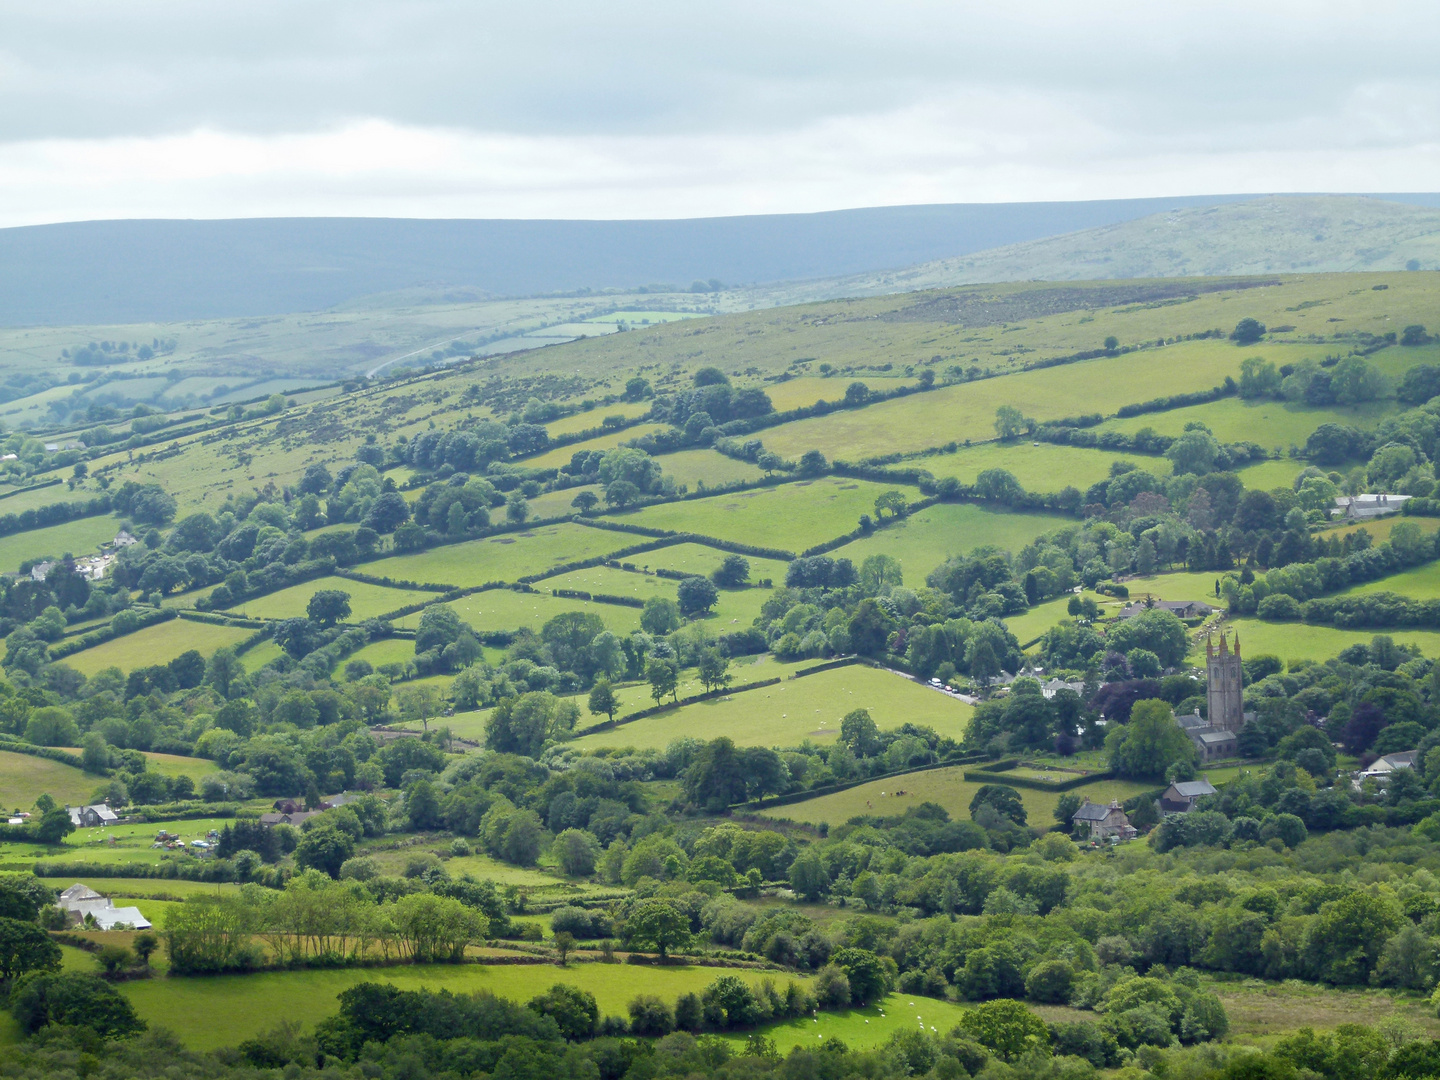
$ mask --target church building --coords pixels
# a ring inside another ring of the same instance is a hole
[[[1177,721],[1194,743],[1200,760],[1205,762],[1237,756],[1238,751],[1238,734],[1250,717],[1243,710],[1243,674],[1239,637],[1235,635],[1233,649],[1229,645],[1226,633],[1222,632],[1218,647],[1211,641],[1206,641],[1207,715],[1204,719],[1197,712],[1191,716],[1177,717]]]

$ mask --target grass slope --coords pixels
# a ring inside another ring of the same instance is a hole
[[[117,519],[109,515],[100,515],[11,535],[0,539],[0,571],[15,572],[24,561],[43,557],[57,558],[66,554],[79,556],[96,552],[102,544],[113,539],[118,529]],[[0,513],[7,513],[4,503],[0,501]]]
[[[798,552],[856,529],[861,514],[875,515],[875,499],[885,491],[899,489],[912,501],[920,496],[917,488],[824,476],[820,479],[648,507],[621,515],[610,515],[613,519],[649,528],[692,532],[729,541]]]
[[[680,735],[706,740],[727,736],[740,745],[782,747],[796,746],[806,740],[826,744],[837,737],[841,718],[853,709],[866,708],[881,730],[893,729],[906,722],[934,728],[939,734],[961,739],[973,710],[965,704],[893,672],[861,665],[851,665],[771,686],[676,708],[576,741],[579,747],[609,746],[662,749]]]
[[[188,650],[195,649],[207,657],[219,648],[237,645],[254,634],[253,630],[178,619],[172,620],[131,633],[74,654],[64,659],[65,664],[87,676],[112,666],[126,672],[133,668],[166,663]]]
[[[305,616],[307,603],[315,593],[322,590],[337,590],[349,593],[352,611],[348,621],[361,622],[411,604],[434,599],[436,594],[429,592],[390,588],[338,577],[330,576],[307,582],[235,605],[230,610],[248,617],[267,619],[285,619]]]
[[[925,468],[938,478],[953,477],[970,485],[983,470],[999,468],[1011,472],[1027,492],[1054,493],[1069,485],[1083,491],[1093,484],[1109,478],[1112,464],[1124,462],[1158,475],[1169,476],[1171,469],[1168,459],[1135,454],[1119,454],[1102,450],[1022,441],[989,443],[905,461],[904,467]]]
[[[93,793],[105,783],[105,778],[87,774],[75,767],[51,760],[7,751],[0,751],[0,810],[29,810],[41,794],[48,793],[59,803],[74,805],[87,801]]]
[[[620,634],[627,634],[639,628],[641,611],[637,608],[556,597],[544,592],[524,593],[506,589],[494,589],[466,596],[449,604],[465,622],[481,633],[526,628],[538,630],[551,618],[568,611],[586,611],[599,615],[608,629]],[[404,628],[418,627],[422,614],[416,613],[397,620],[395,625]]]
[[[393,557],[366,564],[363,568],[367,574],[394,579],[472,587],[495,581],[515,581],[520,577],[541,572],[559,564],[602,555],[642,541],[619,533],[568,523],[563,523],[525,531],[435,548],[419,553]]]

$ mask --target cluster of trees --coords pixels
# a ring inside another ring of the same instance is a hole
[[[1313,406],[1354,405],[1384,397],[1391,391],[1389,380],[1360,354],[1342,358],[1331,357],[1319,362],[1309,359],[1279,366],[1258,356],[1249,357],[1242,362],[1238,390],[1240,397],[1250,399],[1270,397]]]
[[[604,502],[612,508],[625,508],[644,498],[671,496],[680,491],[672,478],[663,474],[661,463],[642,449],[626,446],[604,451],[578,451],[560,471],[574,483],[599,484],[603,489]],[[588,491],[577,496],[572,505],[586,514],[598,505],[599,497]]]

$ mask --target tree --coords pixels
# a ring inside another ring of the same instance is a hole
[[[566,966],[568,954],[572,951],[576,943],[574,936],[567,931],[560,931],[554,934],[553,946],[559,958],[559,964],[562,968]]]
[[[842,718],[839,734],[839,741],[846,746],[858,757],[871,757],[879,751],[881,744],[878,727],[866,709],[861,708],[852,711]]]
[[[131,945],[136,955],[147,968],[150,964],[150,957],[157,950],[159,943],[158,935],[151,931],[141,931],[134,936]]]
[[[1023,827],[1027,821],[1027,814],[1018,791],[1009,786],[996,784],[984,784],[977,790],[969,805],[969,814],[973,821],[982,806],[989,806],[1002,816]]]
[[[634,907],[625,922],[625,938],[631,947],[652,948],[659,952],[661,958],[665,957],[670,949],[687,944],[690,939],[689,918],[672,903],[666,900],[651,899],[642,901]]]
[[[1105,338],[1103,345],[1106,351],[1113,352],[1117,350],[1119,346],[1119,339],[1112,335]]]
[[[9,982],[31,971],[59,971],[63,953],[46,932],[33,922],[26,922],[11,918],[0,918],[0,981]]]
[[[1106,737],[1105,744],[1111,766],[1120,776],[1148,779],[1161,779],[1171,764],[1177,761],[1194,761],[1194,747],[1188,735],[1175,722],[1172,709],[1166,702],[1154,698],[1136,702],[1132,708],[1128,724],[1114,728]]]
[[[850,986],[852,1003],[867,1004],[883,996],[889,989],[888,981],[885,970],[878,957],[871,951],[858,948],[846,948],[835,951],[830,960],[845,973]]]
[[[844,396],[844,401],[846,405],[854,406],[863,405],[870,399],[871,393],[867,385],[856,380],[847,386]]]
[[[86,734],[82,740],[82,752],[81,759],[83,771],[97,775],[102,775],[109,771],[110,763],[110,749],[103,736],[99,731],[93,730]]]
[[[874,502],[877,518],[883,519],[885,511],[890,511],[892,518],[898,518],[906,513],[907,501],[903,493],[897,490],[889,490],[878,496]]]
[[[1242,398],[1251,399],[1279,394],[1282,383],[1282,378],[1274,363],[1259,356],[1245,358],[1241,365],[1241,376],[1238,389],[1239,394]]]
[[[640,617],[641,627],[645,632],[658,637],[667,635],[680,627],[682,620],[680,609],[675,601],[663,596],[652,596],[646,600]]]
[[[742,556],[734,554],[730,554],[725,556],[720,565],[711,575],[711,580],[718,586],[728,588],[741,588],[749,582],[750,566],[747,559]]]
[[[581,829],[571,828],[558,833],[551,849],[564,873],[573,877],[588,877],[594,874],[601,850],[598,839],[591,833]]]
[[[58,806],[44,812],[35,834],[36,841],[43,844],[60,844],[74,829],[74,825],[70,818],[68,811]]]
[[[419,719],[423,727],[428,732],[428,718],[439,711],[441,699],[437,688],[429,683],[402,688],[396,695],[396,703],[403,719],[412,722]]]
[[[718,600],[718,592],[715,586],[709,579],[698,575],[687,577],[680,582],[677,589],[677,597],[680,612],[686,616],[708,613]]]
[[[744,801],[747,795],[748,785],[744,763],[732,740],[722,736],[702,746],[684,775],[683,788],[687,803],[715,812],[721,812],[728,806]]]
[[[371,505],[363,520],[364,526],[381,534],[391,533],[401,525],[410,519],[411,513],[408,503],[400,493],[391,491],[380,494]]]
[[[615,713],[620,706],[620,701],[612,685],[608,679],[602,677],[596,681],[589,695],[587,705],[589,712],[593,715],[605,714],[608,719],[613,721]]]
[[[1043,1055],[1049,1055],[1050,1038],[1045,1023],[1018,1001],[1003,999],[985,1002],[966,1011],[961,1017],[959,1028],[962,1033],[993,1052],[1004,1061],[1014,1061],[1028,1053],[1038,1051]]]
[[[427,780],[422,779],[412,784],[406,794],[406,812],[411,827],[418,830],[437,829],[443,824],[439,798],[433,785]]]
[[[1399,344],[1408,347],[1419,346],[1429,344],[1433,339],[1427,332],[1425,326],[1421,324],[1412,324],[1405,327],[1399,339]]]
[[[1024,489],[1015,476],[1007,470],[998,468],[990,468],[981,471],[977,476],[974,487],[976,495],[984,500],[1010,505],[1019,502],[1025,495]]]
[[[605,487],[605,500],[608,505],[615,508],[623,508],[634,504],[641,497],[641,492],[637,485],[627,480],[616,480]]]
[[[668,694],[674,695],[678,704],[678,671],[672,662],[656,657],[652,657],[647,660],[645,667],[645,677],[651,688],[651,695],[657,704]]]
[[[804,453],[799,460],[798,467],[799,474],[804,477],[812,477],[821,475],[827,471],[829,465],[825,457],[820,451],[812,449]]]
[[[1221,451],[1220,445],[1211,432],[1197,429],[1185,432],[1171,444],[1164,454],[1171,461],[1174,474],[1188,474],[1203,475],[1214,471]]]
[[[888,587],[903,585],[903,572],[901,563],[892,556],[884,554],[875,554],[867,557],[862,563],[859,570],[859,582],[866,593],[876,594]]]
[[[821,857],[814,849],[807,847],[799,853],[789,868],[788,876],[792,889],[806,899],[812,902],[819,899],[829,892],[831,882],[829,874]]]
[[[353,855],[355,841],[350,835],[326,823],[310,829],[304,833],[295,851],[295,862],[298,867],[322,870],[332,878],[338,878],[341,865]]]
[[[1019,436],[1025,425],[1025,419],[1020,409],[1010,405],[1002,405],[996,409],[994,428],[997,435],[1002,441],[1014,439]]]
[[[581,514],[588,514],[599,504],[599,499],[591,490],[582,490],[571,502],[572,507],[578,509]]]
[[[697,665],[699,677],[707,692],[728,684],[733,677],[728,673],[729,659],[717,648],[702,649]]]
[[[104,981],[88,974],[43,971],[29,975],[15,987],[11,995],[10,1010],[25,1031],[32,1034],[51,1024],[92,1028],[101,1038],[120,1038],[145,1029],[146,1023],[137,1017],[129,1000]]]
[[[350,617],[352,611],[350,603],[350,594],[342,590],[325,589],[316,591],[311,597],[307,605],[307,614],[309,619],[323,626],[329,627]]]
[[[1266,333],[1266,326],[1250,316],[1239,321],[1229,337],[1239,345],[1249,345],[1260,341]]]

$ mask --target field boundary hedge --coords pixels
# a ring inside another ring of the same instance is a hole
[[[74,520],[108,514],[112,508],[111,496],[106,494],[84,501],[64,502],[28,509],[16,514],[0,514],[0,537],[52,526]]]
[[[47,654],[52,661],[59,660],[85,650],[175,618],[179,616],[178,609],[157,608],[139,614],[139,623],[133,630],[122,633],[115,631],[113,620],[104,626],[75,638],[64,640],[49,647]]]
[[[828,661],[805,668],[798,669],[790,675],[791,679],[795,679],[836,669],[865,663],[857,654]]]
[[[36,484],[25,486],[9,492],[0,493],[0,501],[29,492],[48,488],[63,483],[63,480],[57,478]]]
[[[656,545],[654,549],[681,543],[695,543],[731,553],[788,562],[796,557],[792,551],[743,544],[692,532],[680,532],[668,530],[656,530],[615,521],[585,518],[575,519],[575,523],[591,527],[651,536],[657,539],[664,539],[668,543]],[[614,559],[621,556],[623,552],[616,552],[606,558]],[[638,549],[629,553],[640,553]]]
[[[876,521],[869,530],[859,526],[848,533],[805,550],[800,557],[807,558],[824,554],[888,527],[896,522],[939,503],[943,500],[938,496],[931,496],[907,505],[904,514]]]
[[[234,869],[228,862],[214,861],[202,861],[197,858],[186,862],[171,859],[160,863],[101,863],[76,860],[46,862],[37,860],[32,870],[36,877],[61,878],[69,877],[170,879],[209,882],[234,881]]]
[[[81,757],[53,747],[38,746],[24,741],[16,736],[0,733],[0,750],[24,754],[53,761],[83,770]]]
[[[1004,771],[990,770],[967,771],[963,774],[965,781],[983,783],[994,783],[1014,787],[1020,787],[1036,790],[1063,792],[1095,782],[1113,779],[1117,776],[1112,769],[1096,773],[1080,775],[1057,783],[1050,783],[1030,777],[1015,777]]]

